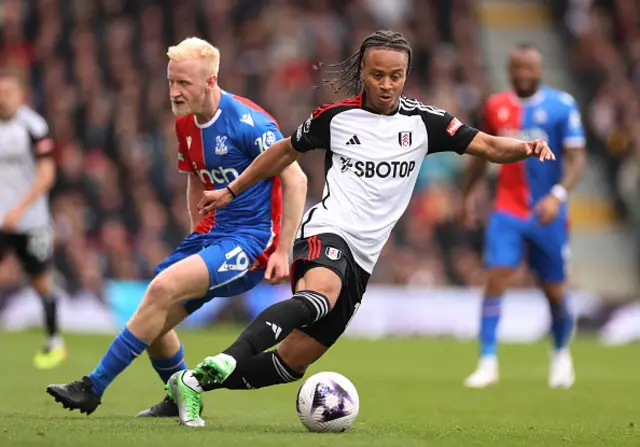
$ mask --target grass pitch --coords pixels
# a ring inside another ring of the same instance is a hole
[[[139,359],[108,389],[98,410],[90,417],[62,409],[45,391],[46,384],[75,380],[91,371],[111,342],[110,336],[68,335],[70,358],[64,365],[51,371],[37,371],[31,365],[32,356],[41,342],[41,333],[23,333],[0,333],[3,370],[0,386],[0,446],[171,446],[200,445],[221,446],[329,446],[403,447],[420,446],[640,446],[640,349],[638,345],[610,348],[598,346],[594,340],[580,339],[573,345],[578,380],[572,390],[549,390],[546,385],[548,345],[543,343],[535,345],[506,345],[501,348],[501,385],[485,390],[469,390],[462,387],[462,381],[475,365],[475,344],[441,340],[390,340],[368,341],[342,340],[308,372],[337,371],[349,377],[358,389],[361,401],[360,415],[349,432],[341,434],[310,434],[298,421],[295,410],[295,398],[300,383],[259,390],[237,391],[219,390],[206,394],[204,417],[208,423],[204,429],[186,429],[173,420],[138,420],[132,416],[163,398],[161,383],[146,358]],[[209,332],[182,333],[188,364],[193,365],[206,356],[220,351],[238,334],[237,329],[221,329]]]

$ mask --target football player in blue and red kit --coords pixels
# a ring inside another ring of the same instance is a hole
[[[499,379],[497,356],[497,330],[500,317],[502,297],[515,270],[523,259],[536,275],[542,289],[548,300],[551,313],[551,332],[553,343],[548,383],[551,388],[568,388],[573,385],[575,377],[572,359],[568,348],[574,325],[574,319],[567,300],[566,281],[569,246],[568,194],[577,184],[585,165],[585,138],[577,103],[571,95],[542,84],[542,57],[538,49],[530,44],[522,44],[515,48],[510,55],[508,67],[513,89],[491,96],[485,104],[484,131],[493,135],[514,137],[528,141],[538,139],[546,141],[556,155],[557,163],[536,163],[529,159],[514,163],[501,165],[493,211],[485,232],[485,264],[488,269],[488,280],[485,287],[480,328],[480,357],[477,368],[465,381],[466,387],[481,388],[497,383]],[[472,222],[473,189],[484,173],[484,160],[474,159],[468,170],[465,183],[465,204],[461,221]]]
[[[182,345],[173,329],[190,314],[215,297],[231,297],[252,289],[264,278],[275,284],[289,273],[289,253],[303,212],[306,195],[306,177],[298,165],[292,165],[278,177],[268,178],[239,194],[233,205],[200,219],[197,207],[204,191],[225,188],[247,168],[255,158],[277,141],[283,138],[274,119],[257,105],[248,100],[223,91],[217,83],[220,58],[219,51],[207,42],[197,38],[190,38],[168,49],[168,78],[172,111],[176,116],[176,131],[178,139],[178,170],[188,174],[187,201],[192,223],[192,233],[159,265],[139,307],[93,371],[80,380],[65,384],[49,386],[46,391],[65,407],[90,414],[96,409],[106,388],[131,362],[146,350],[154,367],[165,384],[173,373],[186,369]],[[170,391],[164,401],[143,412],[139,416],[178,416],[178,411]],[[285,189],[281,193],[281,180]]]

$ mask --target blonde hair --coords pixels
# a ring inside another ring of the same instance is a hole
[[[220,53],[218,49],[206,41],[196,37],[191,37],[183,40],[179,44],[168,48],[167,55],[171,60],[178,61],[197,59],[201,60],[205,63],[205,68],[208,74],[217,76],[219,71],[220,59]]]

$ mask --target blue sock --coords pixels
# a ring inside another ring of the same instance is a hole
[[[500,295],[495,297],[485,297],[483,301],[480,334],[480,353],[482,357],[489,356],[495,356],[497,349],[497,329],[500,317],[502,297]]]
[[[171,376],[178,371],[186,370],[187,368],[184,358],[184,349],[181,343],[179,351],[170,358],[156,359],[150,358],[152,365],[160,377],[162,381],[166,384]]]
[[[574,323],[574,319],[568,305],[568,300],[565,296],[560,302],[549,302],[550,306],[552,323],[551,326],[551,330],[555,349],[558,350],[565,348],[569,342],[573,331]]]
[[[92,389],[98,396],[102,396],[103,392],[115,378],[119,374],[150,345],[140,340],[125,327],[119,335],[114,340],[108,350],[95,369],[88,376],[92,382]]]

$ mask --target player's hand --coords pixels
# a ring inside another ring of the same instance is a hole
[[[479,224],[478,218],[475,212],[475,204],[471,197],[464,197],[456,215],[456,223],[460,226],[467,229],[473,230],[477,228]]]
[[[268,264],[265,273],[265,278],[270,284],[274,285],[280,283],[281,281],[289,276],[289,258],[288,254],[277,249],[269,258]]]
[[[555,220],[559,213],[561,203],[558,198],[551,194],[549,194],[544,197],[536,204],[535,211],[539,218],[540,224],[546,225],[550,223]]]
[[[544,162],[546,160],[556,160],[555,156],[545,141],[540,139],[536,139],[536,140],[525,142],[526,149],[528,157],[534,157],[538,158],[540,162]]]
[[[222,189],[210,191],[205,191],[202,198],[198,204],[198,210],[200,215],[207,215],[215,209],[224,207],[230,203],[233,197],[229,191],[225,188],[226,189]]]
[[[14,231],[21,219],[23,215],[24,211],[21,207],[17,207],[10,210],[5,216],[2,225],[2,230],[9,233]]]

